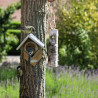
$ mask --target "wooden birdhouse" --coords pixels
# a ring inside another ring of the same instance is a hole
[[[22,46],[24,49],[24,59],[30,64],[34,66],[38,63],[42,56],[42,48],[44,48],[44,44],[35,36],[33,34],[29,34],[21,43],[17,48],[18,51]]]
[[[59,66],[58,65],[58,30],[56,29],[52,29],[54,30],[50,30],[49,36],[49,40],[48,53],[48,66],[55,67]]]

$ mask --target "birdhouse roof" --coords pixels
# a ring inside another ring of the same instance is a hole
[[[16,50],[19,50],[28,39],[30,39],[40,46],[40,47],[44,48],[44,44],[35,36],[31,33],[31,34],[28,35],[21,43],[17,48]]]

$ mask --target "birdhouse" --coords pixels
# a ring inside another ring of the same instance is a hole
[[[33,66],[34,66],[38,63],[42,56],[42,48],[44,48],[44,44],[35,36],[31,33],[31,34],[28,35],[21,43],[17,48],[18,51],[22,46],[24,49],[24,53],[23,51],[24,55],[24,58],[27,62]]]
[[[58,30],[56,29],[52,29],[54,30],[50,30],[49,35],[49,40],[48,53],[48,66],[55,67],[59,66],[58,65]]]
[[[54,2],[56,0],[48,0],[48,2]]]

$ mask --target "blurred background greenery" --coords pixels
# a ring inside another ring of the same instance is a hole
[[[57,0],[56,4],[55,4],[54,8],[56,11],[56,22],[57,28],[59,31],[59,67],[55,69],[49,68],[47,68],[46,73],[46,94],[47,98],[98,98],[98,93],[97,95],[98,89],[98,0]],[[20,36],[21,32],[16,29],[20,27],[21,23],[20,21],[13,21],[12,14],[17,10],[21,8],[21,6],[20,2],[9,5],[6,9],[0,8],[0,62],[2,62],[3,58],[3,56],[12,55],[18,55],[21,53],[18,51],[16,51],[16,47],[19,45],[20,41]],[[10,63],[6,62],[0,67],[0,98],[19,98],[19,81],[17,80],[16,71],[16,67],[20,64],[16,65],[12,65],[15,67],[10,66]],[[48,41],[49,39],[47,37],[47,47],[48,45]]]
[[[73,65],[82,67],[80,68],[82,69],[87,68],[91,69],[96,68],[98,68],[98,0],[69,0],[64,4],[65,3],[61,1],[63,0],[58,0],[57,6],[56,7],[57,11],[56,13],[57,19],[56,24],[57,22],[57,27],[59,30],[59,63],[60,65],[64,65],[67,64],[68,66]]]
[[[56,11],[56,15],[57,19],[56,20],[57,28],[59,31],[59,65],[63,66],[66,65],[70,66],[73,65],[78,66],[82,69],[89,69],[98,68],[98,27],[98,1],[96,0],[66,0],[66,2],[62,2],[62,0],[58,0],[55,7]],[[3,56],[6,55],[18,55],[20,54],[19,51],[16,51],[16,47],[19,45],[20,39],[20,31],[16,29],[19,27],[20,27],[21,22],[19,21],[13,21],[11,16],[18,8],[19,10],[21,6],[20,2],[10,5],[5,9],[0,8],[0,49],[0,61],[1,61]],[[48,39],[47,40],[48,42]]]
[[[21,5],[21,3],[19,2],[17,3],[13,3],[15,4],[10,5],[5,9],[0,8],[0,61],[1,61],[3,56],[8,54],[9,55],[19,55],[19,51],[16,51],[16,47],[18,46],[20,39],[20,31],[14,29],[18,29],[16,28],[20,27],[21,22],[19,21],[12,21],[12,17],[11,16],[16,10],[20,9]]]

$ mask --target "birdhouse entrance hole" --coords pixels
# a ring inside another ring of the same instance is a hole
[[[30,62],[31,65],[35,66],[41,58],[42,56],[42,48],[39,46],[34,42],[28,39],[25,45],[24,46],[24,51],[25,49],[24,54],[24,58],[29,62]],[[30,59],[29,61],[29,57],[30,55]]]
[[[28,42],[25,46],[25,50],[28,55],[31,55],[32,58],[34,54],[38,49],[38,46],[33,42]]]
[[[33,47],[29,46],[28,47],[27,45],[26,50],[28,53],[29,54],[33,54],[34,52],[34,51]]]
[[[29,42],[25,45],[25,49],[26,53],[31,55],[31,57],[32,57],[34,53],[38,50],[38,46],[33,42]]]

